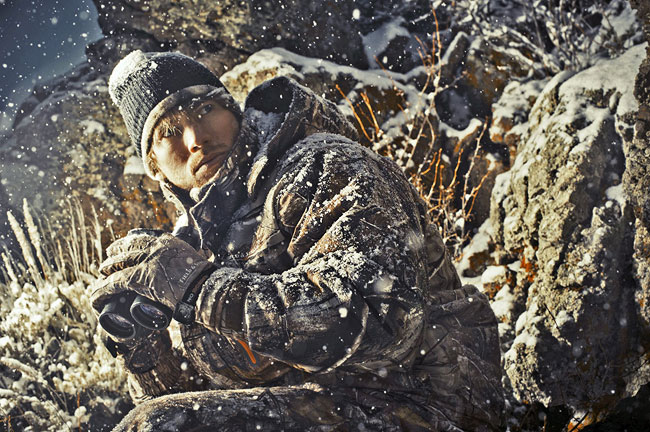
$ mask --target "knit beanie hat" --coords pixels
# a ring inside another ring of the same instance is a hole
[[[193,59],[180,53],[158,52],[143,53],[139,49],[127,55],[116,65],[109,79],[109,93],[114,103],[118,106],[137,154],[142,158],[148,174],[152,176],[147,167],[146,158],[151,146],[151,137],[156,123],[168,110],[189,99],[207,95],[214,97],[222,106],[232,112],[239,122],[241,119],[241,109],[221,82],[209,69]]]

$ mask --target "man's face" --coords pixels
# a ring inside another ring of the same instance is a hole
[[[216,173],[221,166],[232,147],[239,131],[239,123],[234,115],[214,101],[209,99],[201,101],[181,110],[174,108],[159,121],[153,132],[153,143],[150,155],[158,169],[171,183],[185,190],[205,185]]]

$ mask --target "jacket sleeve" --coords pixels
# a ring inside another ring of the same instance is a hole
[[[197,305],[199,322],[218,333],[247,341],[252,350],[308,371],[318,371],[344,364],[370,367],[398,363],[411,352],[421,333],[423,324],[424,290],[428,285],[427,245],[424,240],[425,219],[413,188],[396,164],[340,137],[321,134],[309,137],[281,166],[277,181],[267,197],[261,220],[249,256],[249,269],[219,268],[205,283]],[[443,245],[441,259],[446,259]]]

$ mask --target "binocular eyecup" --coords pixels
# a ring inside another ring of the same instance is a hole
[[[110,335],[122,339],[129,339],[147,334],[152,330],[160,330],[166,328],[169,324],[173,313],[171,309],[164,305],[132,292],[126,292],[121,294],[105,305],[99,317],[99,323]]]

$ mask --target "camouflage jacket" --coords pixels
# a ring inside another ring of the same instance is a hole
[[[154,371],[132,376],[133,391],[140,396],[155,396],[169,391],[172,382],[176,392],[206,387],[195,380],[197,372],[213,388],[239,388],[316,383],[328,388],[345,388],[403,402],[437,430],[458,427],[469,430],[498,429],[502,408],[500,360],[496,320],[484,295],[471,286],[462,287],[436,228],[429,223],[425,206],[398,166],[355,142],[356,131],[335,106],[287,78],[276,78],[254,89],[248,97],[241,132],[234,151],[211,184],[186,194],[167,185],[166,190],[183,213],[177,230],[190,230],[218,268],[204,284],[196,306],[196,324],[180,328],[182,343],[173,358],[163,357]],[[164,386],[150,381],[156,373]]]

